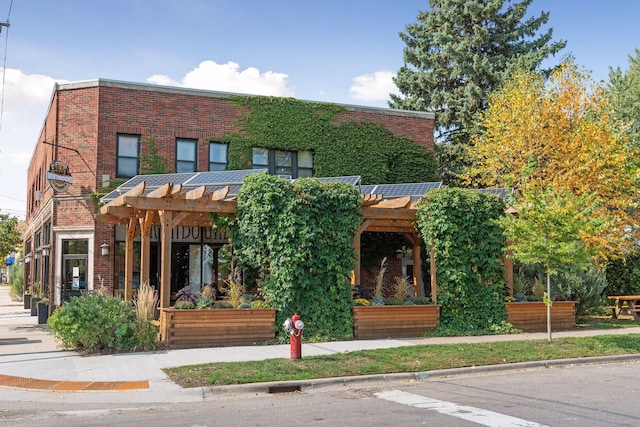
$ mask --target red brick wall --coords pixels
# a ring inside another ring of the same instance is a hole
[[[115,179],[116,167],[117,133],[140,134],[143,139],[155,134],[158,154],[168,159],[172,168],[175,164],[175,138],[205,139],[240,132],[235,123],[246,111],[227,100],[225,95],[213,92],[124,83],[101,80],[102,81],[62,85],[54,94],[40,137],[28,169],[27,239],[46,221],[51,211],[49,203],[53,192],[44,176],[54,158],[69,166],[74,181],[67,192],[57,195],[52,223],[53,227],[95,227],[94,254],[94,276],[91,280],[97,289],[102,283],[107,290],[113,290],[114,228],[108,225],[95,222],[90,196],[97,188],[101,188],[103,174]],[[433,149],[433,118],[421,113],[348,106],[348,113],[341,114],[337,121],[358,120],[372,121],[383,125],[398,135],[408,137],[417,143]],[[208,171],[208,144],[198,144],[198,170]],[[111,249],[109,257],[100,256],[100,244],[107,242]],[[35,200],[35,190],[40,191],[40,201]],[[52,246],[51,259],[55,259]]]

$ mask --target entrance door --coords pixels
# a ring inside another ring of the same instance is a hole
[[[64,255],[63,264],[63,275],[64,279],[63,292],[63,301],[70,301],[71,296],[79,296],[82,291],[86,290],[87,286],[86,278],[87,270],[87,255]]]

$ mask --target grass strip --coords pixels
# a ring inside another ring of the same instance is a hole
[[[488,343],[435,345],[419,345],[388,349],[368,350],[321,356],[304,357],[300,360],[280,359],[270,359],[261,361],[217,363],[170,368],[163,370],[171,380],[183,387],[194,387],[278,381],[284,381],[406,372],[418,372],[454,368],[534,361],[640,353],[640,334],[628,334],[626,335],[605,335],[592,337],[566,338],[554,339],[551,343],[546,340],[497,342]]]

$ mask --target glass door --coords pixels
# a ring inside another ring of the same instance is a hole
[[[65,255],[63,263],[63,275],[64,279],[63,296],[63,301],[69,301],[72,296],[79,296],[81,292],[87,289],[86,275],[87,273],[87,257],[82,255]]]

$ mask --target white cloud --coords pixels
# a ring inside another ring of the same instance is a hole
[[[48,76],[36,74],[29,75],[25,74],[20,70],[7,68],[6,72],[0,69],[0,78],[4,79],[2,106],[2,117],[0,133],[0,180],[12,184],[3,186],[0,196],[0,210],[11,210],[11,212],[25,211],[26,189],[26,173],[38,136],[42,129],[46,112],[48,107],[56,80]],[[66,81],[58,80],[61,84]]]
[[[353,83],[350,88],[350,96],[355,99],[363,101],[384,101],[389,100],[389,94],[392,93],[397,95],[401,95],[393,81],[396,74],[390,71],[378,71],[371,74],[366,74],[358,76],[353,79]]]
[[[202,62],[193,70],[187,73],[181,81],[176,81],[165,75],[154,75],[146,79],[148,83],[228,92],[288,97],[293,96],[293,91],[287,87],[287,74],[269,71],[262,73],[256,67],[251,67],[241,70],[239,64],[230,61],[225,64],[219,64],[210,60]]]

